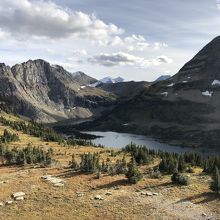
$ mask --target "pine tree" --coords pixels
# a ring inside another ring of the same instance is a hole
[[[134,158],[133,157],[131,161],[128,165],[128,170],[126,174],[126,178],[127,177],[129,182],[133,184],[135,184],[143,178],[141,177],[143,177],[141,173],[138,169]]]
[[[213,177],[212,176],[212,181],[210,187],[210,188],[218,194],[219,194],[220,190],[220,176],[219,171],[217,167],[215,167],[215,171]]]
[[[75,155],[73,153],[70,167],[74,170],[77,170],[78,169],[78,165],[75,159]]]
[[[181,172],[185,171],[186,167],[184,159],[182,155],[179,156],[178,165],[178,171]]]

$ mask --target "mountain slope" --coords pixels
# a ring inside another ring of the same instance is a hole
[[[73,75],[73,79],[77,82],[82,85],[87,85],[92,84],[97,82],[98,80],[85,74],[85,73],[79,71],[72,74]]]
[[[111,92],[112,93],[116,96],[119,97],[120,100],[128,100],[132,98],[142,91],[142,90],[150,85],[150,83],[148,82],[143,81],[139,82],[131,81],[126,82],[110,83],[101,84],[96,87],[99,88],[100,88],[107,92]]]
[[[70,118],[83,118],[92,116],[107,106],[114,104],[115,98],[114,96],[100,89],[82,86],[80,83],[75,80],[74,76],[60,66],[53,66],[43,60],[30,60],[27,62],[15,65],[11,68],[4,64],[0,64],[0,78],[1,82],[0,87],[0,98],[4,100],[9,100],[12,104],[15,112],[39,121],[46,122],[50,122]]]
[[[162,75],[156,79],[155,82],[157,82],[169,79],[171,76],[169,75]]]
[[[110,113],[89,124],[96,130],[111,130],[127,132],[131,132],[154,136],[169,142],[176,143],[186,146],[200,146],[219,147],[220,142],[219,138],[220,132],[220,37],[217,37],[201,50],[194,58],[184,65],[176,75],[164,81],[158,82],[146,88],[136,96],[124,104],[118,106]]]

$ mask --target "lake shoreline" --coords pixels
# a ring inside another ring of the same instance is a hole
[[[90,134],[97,136],[101,136],[101,137],[91,140],[94,144],[100,144],[106,147],[111,147],[122,148],[131,143],[131,142],[135,144],[145,146],[150,149],[152,149],[164,151],[177,153],[192,152],[197,152],[206,155],[211,155],[220,154],[220,150],[212,148],[208,149],[207,149],[200,147],[183,147],[179,145],[174,145],[167,143],[161,142],[161,140],[158,140],[151,137],[147,137],[147,136],[128,133],[123,133],[108,131],[109,132],[95,131],[83,131],[83,133]]]

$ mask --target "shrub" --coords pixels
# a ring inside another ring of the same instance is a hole
[[[185,175],[181,174],[177,172],[174,172],[174,173],[171,177],[172,182],[176,184],[184,185],[188,185],[190,184],[189,177]]]
[[[150,172],[150,177],[154,179],[158,179],[162,177],[162,176],[161,172],[157,169],[156,170],[152,169]]]

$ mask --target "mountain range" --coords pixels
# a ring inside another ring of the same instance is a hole
[[[101,80],[97,80],[89,76],[82,72],[70,73],[60,66],[51,64],[43,60],[30,60],[26,62],[9,67],[4,64],[0,64],[0,97],[1,101],[7,102],[14,113],[45,123],[61,121],[69,119],[83,119],[93,118],[93,121],[83,123],[76,126],[78,129],[126,132],[148,135],[176,144],[199,146],[203,146],[208,145],[217,147],[220,143],[219,137],[220,131],[220,36],[213,40],[180,69],[178,73],[173,76],[162,76],[157,80],[153,82],[126,82],[120,77],[114,79],[110,77],[106,77]]]
[[[144,88],[136,95],[124,103],[117,106],[112,110],[106,114],[92,122],[79,125],[80,129],[83,129],[85,125],[94,130],[108,130],[149,135],[171,143],[186,146],[194,146],[219,147],[220,142],[219,138],[220,132],[220,36],[213,40],[180,69],[180,71],[172,77],[165,80],[156,82]]]
[[[122,81],[124,80],[120,77],[113,79],[107,77],[103,80],[99,81],[81,72],[70,73],[62,67],[58,65],[52,65],[46,61],[40,59],[36,60],[30,60],[21,64],[17,64],[11,67],[6,65],[3,63],[0,64],[0,78],[1,82],[0,87],[0,100],[6,102],[10,105],[11,110],[15,113],[43,123],[48,123],[70,119],[78,119],[96,117],[103,111],[111,109],[124,99],[126,95],[122,92],[114,92],[114,86],[112,89],[102,88],[104,84],[108,85]],[[131,87],[130,84],[124,84],[123,88]],[[96,87],[90,85],[98,82]]]
[[[124,82],[124,79],[121,77],[114,78],[110,77],[105,77],[99,80],[97,80],[93,83],[90,83],[91,88],[92,87],[96,87],[101,85],[102,84],[112,84],[117,83]]]
[[[0,99],[6,101],[11,104],[13,112],[41,122],[53,122],[70,118],[87,118],[110,106],[115,104],[116,98],[113,94],[110,94],[102,89],[86,86],[86,84],[94,82],[94,79],[80,72],[72,74],[67,71],[62,67],[57,65],[51,65],[47,62],[39,59],[40,60],[30,60],[24,63],[15,65],[11,67],[7,66],[4,63],[0,64],[0,78],[1,82],[0,87]]]

